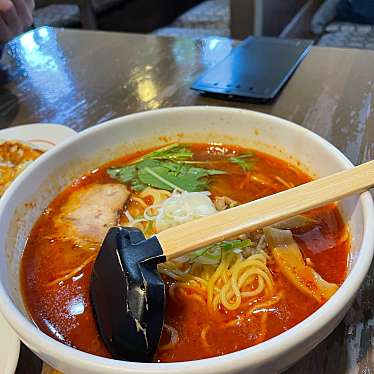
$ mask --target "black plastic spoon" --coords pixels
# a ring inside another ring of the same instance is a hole
[[[165,290],[163,282],[157,271],[157,264],[180,256],[207,245],[230,238],[257,228],[266,226],[306,211],[340,199],[348,195],[368,189],[374,185],[374,160],[362,165],[299,186],[219,213],[166,230],[146,240],[141,231],[133,228],[114,227],[110,229],[103,243],[94,265],[91,281],[90,292],[95,315],[99,330],[106,346],[114,358],[132,361],[148,362],[152,361],[158,345],[163,327],[164,318]]]

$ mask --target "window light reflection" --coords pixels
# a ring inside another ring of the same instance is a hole
[[[24,74],[28,77],[29,89],[36,95],[45,106],[53,105],[63,98],[69,98],[72,93],[76,92],[75,83],[71,74],[69,64],[57,40],[54,30],[47,27],[44,27],[21,35],[15,49],[16,57]],[[54,118],[48,118],[52,122],[63,123],[65,119],[63,114],[64,104]],[[69,107],[69,100],[65,100],[66,107]]]
[[[136,67],[130,74],[130,83],[132,80],[135,87],[138,98],[138,100],[144,103],[144,109],[155,109],[160,107],[160,103],[157,99],[159,92],[157,85],[154,81],[152,76],[152,72],[153,66],[147,65],[143,68]]]
[[[157,96],[157,89],[155,85],[151,79],[145,79],[138,82],[138,86],[137,88],[139,99],[144,102],[148,102]]]
[[[202,46],[202,54],[201,58],[203,63],[209,66],[217,64],[218,62],[222,60],[227,56],[228,56],[231,51],[233,47],[232,42],[230,39],[222,37],[211,37],[202,40],[203,45]]]
[[[84,302],[82,298],[83,297],[77,297],[72,300],[69,305],[69,311],[70,315],[79,315],[83,313],[85,309]]]

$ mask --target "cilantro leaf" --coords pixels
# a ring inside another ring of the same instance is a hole
[[[146,188],[146,185],[142,184],[137,177],[137,167],[134,165],[128,165],[130,166],[123,167],[119,167],[111,168],[107,169],[107,171],[108,175],[114,179],[116,179],[124,183],[130,183],[132,188],[136,191],[141,191]]]
[[[138,176],[141,182],[154,187],[171,191],[177,188],[178,189],[185,190],[190,192],[206,190],[208,187],[208,181],[207,177],[211,175],[225,174],[225,172],[220,170],[214,170],[201,168],[183,164],[177,164],[165,161],[166,162],[158,162],[158,165],[155,164],[151,165],[143,165],[139,169]]]
[[[112,178],[121,180],[123,182],[130,182],[136,176],[137,170],[135,165],[129,165],[131,166],[123,167],[116,167],[110,168],[106,171]]]
[[[136,191],[142,191],[146,186],[150,186],[171,191],[178,189],[194,192],[208,189],[209,181],[207,177],[215,175],[225,174],[225,171],[212,169],[201,168],[186,164],[169,161],[165,161],[150,159],[145,159],[136,164],[125,166],[121,168],[112,168],[108,169],[108,174],[113,178],[125,183],[131,182],[131,187]]]
[[[249,171],[253,168],[255,161],[253,160],[254,156],[254,154],[252,153],[246,153],[238,156],[233,156],[228,159],[231,161],[231,162],[236,164],[242,168],[245,172]]]
[[[192,151],[185,146],[181,144],[176,143],[161,148],[147,154],[142,157],[133,163],[138,163],[148,159],[157,160],[183,161],[192,159],[193,155]]]

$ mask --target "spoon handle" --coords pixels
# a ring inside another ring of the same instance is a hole
[[[165,255],[168,260],[181,256],[199,248],[227,239],[235,237],[245,232],[269,225],[295,215],[331,202],[335,202],[351,194],[362,192],[374,186],[374,160],[352,168],[306,183],[285,191],[269,196],[193,221],[166,230],[156,235]]]

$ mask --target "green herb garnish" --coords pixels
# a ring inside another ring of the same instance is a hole
[[[226,251],[245,248],[251,245],[251,240],[249,239],[242,240],[238,239],[228,240],[213,244],[209,246],[200,249],[196,251],[191,254],[189,262],[191,263],[195,262],[199,262],[203,264],[209,264],[214,265],[220,262],[222,257],[223,251]]]
[[[208,176],[226,174],[221,170],[209,169],[201,168],[181,163],[177,163],[170,161],[153,160],[149,159],[144,159],[134,164],[118,168],[112,168],[108,169],[108,173],[111,177],[119,180],[125,183],[131,183],[131,187],[136,191],[141,191],[148,186],[171,191],[177,189],[192,192],[207,190],[209,183]]]
[[[148,186],[172,191],[178,189],[193,192],[207,190],[209,183],[209,176],[227,174],[224,170],[202,168],[197,166],[210,163],[212,161],[194,161],[192,151],[182,144],[172,144],[149,153],[134,161],[128,165],[123,167],[109,168],[107,171],[112,178],[119,180],[124,183],[130,183],[132,189],[138,192],[143,190]],[[254,163],[254,153],[247,153],[237,156],[230,157],[226,160],[230,162],[237,164],[245,171],[249,171]]]
[[[183,145],[175,143],[164,147],[149,153],[138,159],[130,164],[138,163],[146,159],[159,160],[180,161],[184,161],[192,159],[193,155],[192,151],[191,151]]]
[[[252,153],[246,153],[238,156],[233,156],[229,158],[230,161],[238,165],[246,172],[250,171],[253,167],[255,162],[254,160],[254,156],[256,156]]]

